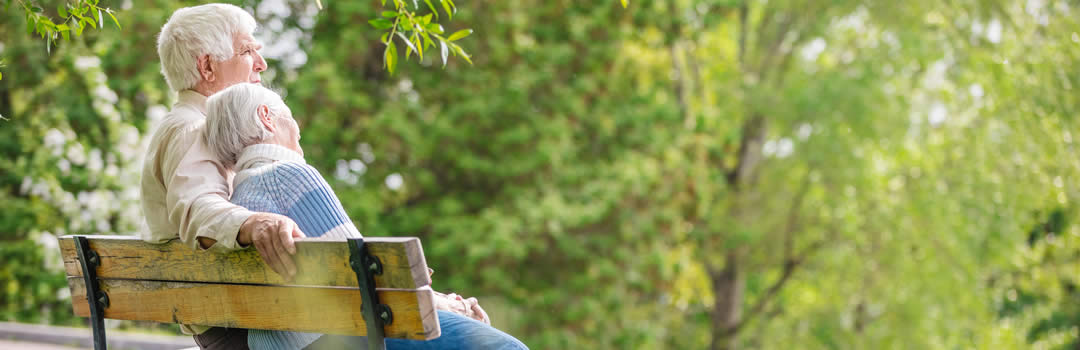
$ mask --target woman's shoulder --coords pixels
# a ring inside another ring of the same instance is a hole
[[[320,175],[316,168],[307,163],[294,161],[278,161],[271,165],[274,173],[285,175],[289,174],[306,175]]]
[[[277,180],[281,183],[286,185],[307,187],[308,186],[320,186],[326,182],[317,169],[310,165],[302,162],[288,161],[280,161],[272,164],[269,173]]]

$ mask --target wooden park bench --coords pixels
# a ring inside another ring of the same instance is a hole
[[[419,238],[383,237],[342,240],[297,241],[294,259],[298,270],[295,280],[288,283],[265,264],[254,248],[224,253],[194,250],[176,240],[161,244],[151,244],[130,236],[64,236],[59,238],[75,315],[91,318],[95,349],[105,349],[104,318],[238,328],[294,331],[345,335],[368,336],[370,349],[383,349],[385,337],[420,340],[436,339],[440,332],[428,271]]]

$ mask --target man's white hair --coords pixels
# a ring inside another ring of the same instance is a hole
[[[291,112],[278,94],[257,84],[241,83],[229,87],[209,97],[207,101],[207,117],[203,135],[203,141],[225,167],[230,169],[235,166],[240,152],[246,147],[266,141],[274,135],[263,124],[258,114],[258,108],[264,105],[268,107],[270,118],[292,118]]]
[[[234,55],[233,36],[237,33],[253,34],[256,28],[256,21],[250,14],[237,6],[226,4],[207,4],[204,5],[182,8],[174,12],[162,29],[158,37],[157,47],[162,73],[171,89],[177,91],[193,88],[201,79],[197,66],[198,58],[208,54],[214,61],[226,61]]]

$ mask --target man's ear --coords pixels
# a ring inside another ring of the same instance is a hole
[[[197,68],[200,75],[203,79],[209,82],[214,81],[215,77],[212,65],[210,59],[209,54],[201,56],[197,59]]]
[[[272,120],[272,116],[269,114],[268,106],[264,105],[260,105],[257,109],[257,113],[260,120],[266,129],[272,133],[275,131],[275,126]]]

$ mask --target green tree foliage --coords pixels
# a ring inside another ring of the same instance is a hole
[[[424,50],[434,47],[437,40],[440,46],[444,65],[447,60],[448,47],[453,49],[448,52],[461,56],[468,62],[470,57],[462,47],[453,42],[463,38],[471,33],[471,29],[464,29],[445,37],[440,23],[432,21],[432,14],[438,20],[439,12],[430,0],[423,0],[431,13],[421,16],[418,12],[421,6],[415,0],[411,9],[404,0],[392,0],[393,11],[383,11],[383,17],[369,21],[376,29],[389,30],[380,40],[387,46],[384,52],[385,67],[393,74],[398,59],[395,45],[390,45],[390,41],[399,38],[409,49],[406,53],[406,60],[414,52],[422,59]],[[106,14],[119,29],[120,25],[111,8],[99,6],[99,0],[86,0],[60,1],[56,8],[57,21],[41,5],[31,0],[4,0],[4,9],[10,9],[12,5],[17,5],[25,14],[26,29],[28,34],[36,34],[46,41],[46,51],[50,51],[54,40],[68,40],[73,36],[80,36],[85,28],[104,27]],[[452,0],[438,0],[449,19],[458,10]],[[314,0],[320,10],[322,6],[321,0]],[[382,0],[381,5],[386,8],[386,1]],[[623,7],[628,4],[623,0]],[[4,63],[0,61],[0,69]]]
[[[994,300],[999,316],[1003,319],[1025,325],[1026,333],[1017,334],[1026,341],[1044,348],[1074,349],[1080,346],[1080,339],[1076,335],[1076,329],[1080,322],[1080,308],[1076,302],[1080,296],[1077,286],[1080,280],[1077,276],[1080,269],[1080,237],[1075,226],[1069,225],[1069,218],[1076,215],[1075,211],[1058,207],[1051,210],[1042,222],[1038,222],[1029,234],[1027,246],[1018,250],[1009,266],[990,276],[990,283],[1000,286]]]
[[[119,29],[120,25],[111,8],[99,6],[99,0],[89,0],[61,1],[55,8],[56,21],[52,18],[53,13],[47,13],[40,4],[27,0],[4,0],[4,7],[7,12],[13,5],[24,13],[27,34],[35,34],[46,41],[46,50],[51,51],[52,41],[68,40],[72,37],[80,36],[86,28],[93,28],[104,27],[106,14]]]
[[[436,48],[436,41],[440,50],[443,66],[447,64],[448,54],[452,52],[455,56],[459,55],[467,61],[471,63],[470,57],[463,48],[454,42],[471,34],[472,29],[463,29],[448,35],[440,24],[431,20],[433,15],[437,21],[439,12],[430,0],[424,1],[431,13],[422,16],[409,10],[407,3],[403,0],[392,0],[393,4],[396,11],[383,11],[380,18],[373,19],[368,21],[374,28],[388,31],[381,36],[380,40],[386,47],[383,54],[385,67],[393,75],[398,59],[396,45],[391,43],[395,40],[400,39],[407,49],[405,55],[407,60],[413,53],[417,55],[419,60],[423,60],[425,50]],[[452,0],[439,0],[443,8],[445,16],[452,18],[457,9]],[[419,3],[414,1],[414,6],[419,7]],[[386,1],[382,1],[382,5],[386,6]]]
[[[1072,68],[1080,56],[1076,6],[1066,1],[826,1],[652,1],[618,2],[477,0],[456,11],[405,1],[420,14],[404,15],[373,2],[327,2],[321,11],[309,1],[251,1],[272,66],[263,79],[283,92],[301,126],[306,156],[329,180],[364,234],[422,236],[436,289],[478,296],[498,326],[538,349],[587,348],[1075,348],[1080,322],[1076,287],[1080,273],[1080,233],[1076,225],[1079,170],[1075,150],[1078,72]],[[0,230],[3,260],[20,262],[0,268],[3,319],[69,323],[62,282],[49,246],[51,235],[94,232],[128,234],[139,229],[137,194],[139,147],[172,100],[158,71],[152,39],[171,11],[188,3],[161,0],[121,11],[122,32],[108,27],[59,44],[49,56],[42,41],[25,35],[22,13],[3,13],[0,36],[10,75],[0,82],[0,135]],[[470,26],[469,60],[446,60],[425,15],[454,16],[439,29],[447,42]],[[388,50],[418,58],[388,72]]]
[[[113,28],[90,32],[70,41],[47,43],[24,33],[23,12],[0,13],[0,48],[10,70],[16,72],[0,82],[0,114],[9,118],[0,122],[0,189],[0,246],[0,258],[5,262],[0,275],[0,282],[5,288],[0,300],[4,307],[0,314],[2,319],[66,324],[79,321],[71,315],[68,293],[55,237],[69,233],[135,233],[141,223],[137,189],[145,131],[149,124],[146,116],[161,116],[167,109],[162,105],[167,97],[159,73],[152,45],[156,31],[167,11],[147,9],[144,17],[122,19],[126,30],[123,37]],[[44,48],[53,44],[52,54]],[[125,79],[109,79],[121,75]]]

